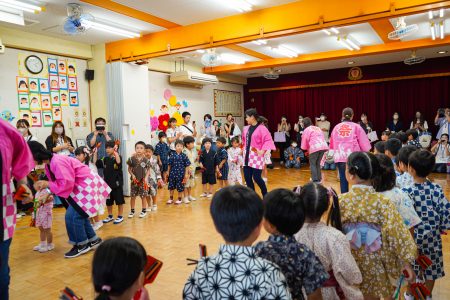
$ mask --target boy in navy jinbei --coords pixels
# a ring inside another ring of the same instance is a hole
[[[211,203],[210,211],[217,231],[224,237],[225,244],[221,246],[218,254],[201,259],[185,285],[183,292],[183,299],[206,299],[210,300],[229,299],[274,299],[287,300],[291,298],[284,276],[278,266],[267,260],[256,256],[255,249],[251,246],[258,237],[262,226],[263,206],[261,199],[254,191],[242,186],[226,187],[215,193]]]

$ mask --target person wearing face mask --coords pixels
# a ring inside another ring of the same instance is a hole
[[[111,132],[106,131],[106,120],[100,116],[99,118],[95,119],[95,131],[89,134],[86,139],[87,145],[91,148],[98,147],[97,151],[98,159],[100,160],[107,156],[106,152],[106,148],[105,146],[107,141],[115,140]],[[99,170],[100,176],[103,176],[103,170]]]
[[[450,169],[447,167],[450,162],[450,151],[449,136],[447,133],[443,133],[441,136],[440,140],[431,148],[431,152],[435,155],[436,159],[435,168],[434,167],[434,172],[441,173],[449,173]]]
[[[442,134],[447,133],[445,134],[450,134],[450,108],[445,108],[447,109],[439,109],[437,112],[435,119],[435,125],[439,127],[438,133],[437,134],[436,139],[440,139]]]
[[[290,147],[289,147],[284,151],[285,161],[285,166],[287,169],[292,168],[300,169],[301,165],[301,159],[305,157],[303,153],[300,149],[295,141],[292,141]]]
[[[316,126],[320,128],[322,131],[326,142],[329,142],[329,138],[330,128],[331,125],[326,116],[325,113],[321,113],[320,117],[318,118],[316,122]]]
[[[359,123],[360,126],[362,127],[366,134],[367,134],[373,131],[373,126],[372,122],[368,121],[368,118],[366,113],[362,113],[361,116],[361,121]]]
[[[285,158],[283,154],[285,151],[286,147],[288,147],[290,138],[290,133],[291,127],[289,123],[287,121],[287,117],[283,115],[281,118],[281,122],[279,124],[278,122],[277,132],[281,132],[284,133],[285,137],[285,141],[283,142],[281,141],[276,143],[276,144],[280,151],[280,164],[282,164],[285,162]]]
[[[55,154],[68,155],[66,156],[73,154],[74,149],[72,141],[70,137],[66,136],[65,131],[64,125],[61,121],[57,121],[53,123],[51,135],[48,136],[45,142],[46,146],[48,150]]]
[[[298,144],[301,144],[302,135],[305,127],[304,128],[303,120],[303,116],[299,115],[298,121],[294,126],[294,130],[296,133],[296,140]]]
[[[313,126],[310,118],[305,118],[304,121],[305,129],[303,134],[301,148],[304,150],[309,152],[309,159],[311,174],[311,178],[314,183],[319,183],[322,181],[321,166],[321,162],[324,154],[329,148],[321,129],[317,126]]]
[[[413,121],[411,122],[410,129],[414,129],[418,131],[418,133],[426,132],[428,129],[428,125],[426,120],[424,120],[423,114],[419,111],[418,110],[415,114],[415,117]]]
[[[394,133],[399,132],[403,130],[403,125],[399,117],[399,116],[398,112],[394,112],[392,120],[387,124],[386,130],[392,133]]]
[[[37,141],[37,137],[33,136],[29,129],[30,127],[30,125],[28,121],[24,119],[19,119],[16,124],[16,127],[17,129],[21,134],[25,140],[26,142],[31,141]]]

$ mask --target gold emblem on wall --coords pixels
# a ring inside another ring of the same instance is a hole
[[[363,76],[361,68],[357,67],[354,67],[350,69],[348,73],[348,79],[351,80],[358,80],[362,79]]]

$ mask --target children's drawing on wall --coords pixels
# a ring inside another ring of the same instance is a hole
[[[19,110],[23,110],[22,109],[26,110],[30,108],[28,94],[18,94],[19,106]]]
[[[29,89],[30,93],[39,93],[39,91],[38,78],[29,78]]]
[[[56,121],[62,121],[62,108],[60,107],[53,107],[53,119],[54,123]]]
[[[36,111],[35,112],[31,112],[31,117],[32,121],[31,126],[34,127],[42,127],[41,111]]]
[[[43,93],[49,93],[49,88],[48,79],[42,78],[39,79],[40,92]]]
[[[24,77],[18,77],[20,76],[16,77],[17,85],[17,89],[19,93],[28,93],[28,79]]]
[[[23,110],[19,111],[19,119],[24,119],[28,121],[30,123],[31,123],[30,120],[30,111],[28,110]]]
[[[50,70],[48,70],[50,74],[56,74],[58,73],[57,64],[57,59],[52,58],[48,58],[48,69]]]

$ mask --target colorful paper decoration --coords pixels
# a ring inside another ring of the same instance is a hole
[[[60,100],[61,106],[69,106],[69,96],[67,91],[65,90],[61,90],[60,93]]]
[[[51,109],[51,103],[50,94],[41,94],[41,105],[43,110],[46,109]]]
[[[48,72],[51,74],[58,74],[57,61],[57,59],[52,58],[48,58]]]
[[[25,77],[21,77],[17,76],[16,79],[17,89],[20,94],[20,92],[24,93],[28,93],[28,79]]]
[[[52,111],[53,115],[53,119],[54,123],[56,121],[62,121],[62,108],[58,106],[59,107],[53,107]]]
[[[41,111],[32,111],[31,114],[31,120],[32,118],[31,126],[34,127],[42,127]]]
[[[30,108],[29,99],[29,95],[27,94],[18,94],[19,108],[19,110],[28,110]]]
[[[19,119],[23,119],[27,120],[30,124],[31,126],[31,120],[30,122],[31,117],[30,114],[31,114],[29,110],[20,110],[19,113]]]
[[[42,111],[42,113],[43,123],[44,127],[51,127],[53,124],[53,112],[50,110],[44,110],[46,111]]]
[[[69,94],[70,98],[69,103],[70,101],[70,106],[79,106],[78,95],[78,93],[76,92],[70,92]]]
[[[39,93],[39,82],[38,78],[28,78],[28,82],[29,90],[30,93]]]
[[[172,93],[170,89],[165,89],[164,94],[164,99],[168,101],[172,95]]]
[[[52,91],[50,94],[52,106],[59,106],[61,105],[60,98],[60,93],[57,91]]]
[[[50,92],[49,87],[48,79],[44,78],[40,78],[39,81],[39,89],[41,93],[48,93]]]
[[[31,110],[41,110],[41,106],[40,95],[36,93],[33,93],[29,95],[30,107]]]
[[[59,90],[59,77],[56,75],[51,75],[49,76],[50,88],[52,90]]]

